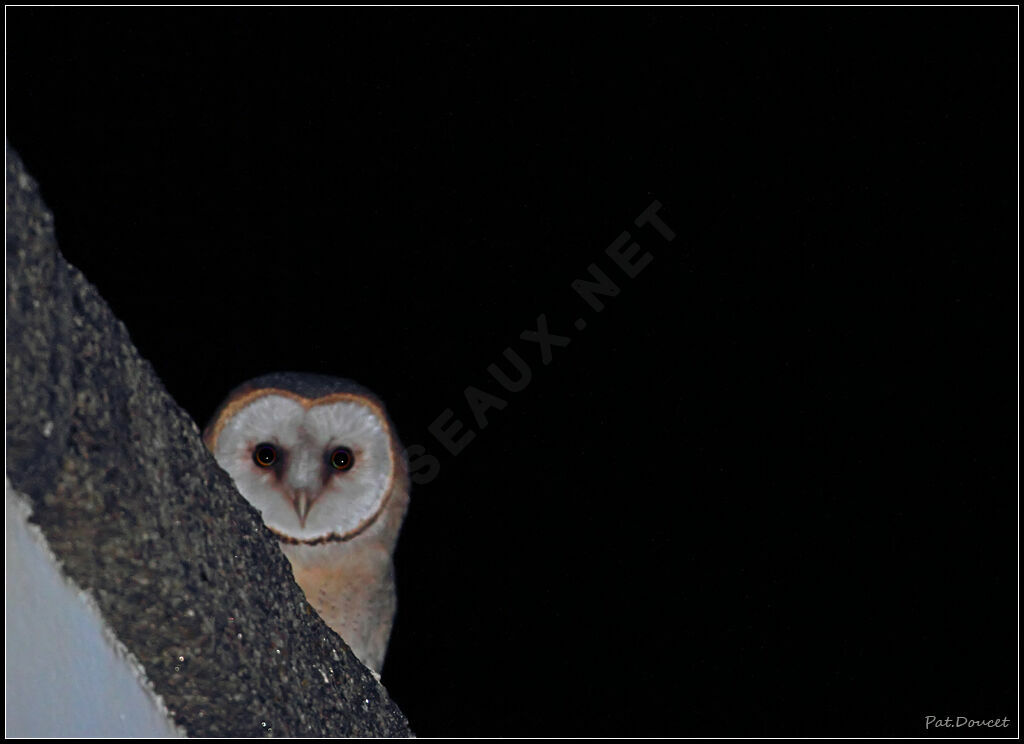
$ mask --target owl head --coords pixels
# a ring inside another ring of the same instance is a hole
[[[230,474],[241,494],[261,512],[265,525],[285,541],[313,544],[348,540],[362,533],[380,517],[406,471],[400,443],[382,404],[371,392],[349,380],[302,373],[279,373],[255,378],[234,389],[219,409],[204,432],[204,441],[220,465]]]

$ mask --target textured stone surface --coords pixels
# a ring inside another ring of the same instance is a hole
[[[172,401],[148,363],[140,358],[127,333],[92,286],[57,251],[52,218],[16,154],[7,149],[7,397],[8,475],[14,487],[32,500],[33,516],[69,577],[90,594],[122,643],[137,657],[177,724],[193,736],[409,736],[408,722],[381,687],[306,602],[272,536],[205,449],[193,421]],[[8,684],[17,684],[17,670],[8,670]]]

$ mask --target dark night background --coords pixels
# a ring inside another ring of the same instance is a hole
[[[981,9],[357,9],[7,9],[7,133],[55,213],[62,252],[98,286],[175,398],[202,426],[231,387],[257,374],[289,368],[352,377],[379,392],[407,445],[422,444],[442,465],[435,480],[416,488],[397,554],[400,608],[383,680],[419,735],[942,735],[924,729],[925,715],[1011,718],[1010,730],[956,730],[956,734],[1017,734],[1016,241],[1016,8]],[[505,393],[486,372],[509,346],[531,365],[533,379],[522,393]],[[570,287],[595,262],[622,290],[595,314]],[[626,229],[654,261],[630,280],[603,250]],[[477,436],[458,456],[449,455],[428,428],[446,408]],[[553,332],[573,339],[543,366],[537,345],[519,338],[544,313]],[[478,427],[462,393],[472,385],[508,402]],[[675,241],[632,222],[655,199]]]

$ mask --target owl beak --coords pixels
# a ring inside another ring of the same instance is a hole
[[[302,489],[293,493],[293,506],[298,516],[300,527],[304,529],[307,517],[314,500],[310,498],[308,493]]]

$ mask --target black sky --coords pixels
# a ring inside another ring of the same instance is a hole
[[[61,250],[101,290],[174,397],[202,425],[233,386],[260,373],[291,369],[353,377],[384,398],[404,440],[437,458],[438,476],[417,487],[397,555],[400,610],[383,679],[419,735],[942,735],[923,726],[928,715],[1010,720],[1016,736],[1017,506],[1015,463],[1017,8],[957,9],[7,9],[7,134],[55,213]],[[511,347],[532,371],[525,390],[506,393],[487,371]],[[594,263],[620,290],[598,313],[573,288]],[[625,230],[650,262],[632,279],[605,251]],[[447,409],[475,438],[453,456],[430,430]],[[465,397],[471,387],[502,398],[481,427]],[[549,349],[522,337],[541,317],[564,344]],[[655,201],[675,240],[634,220]]]

